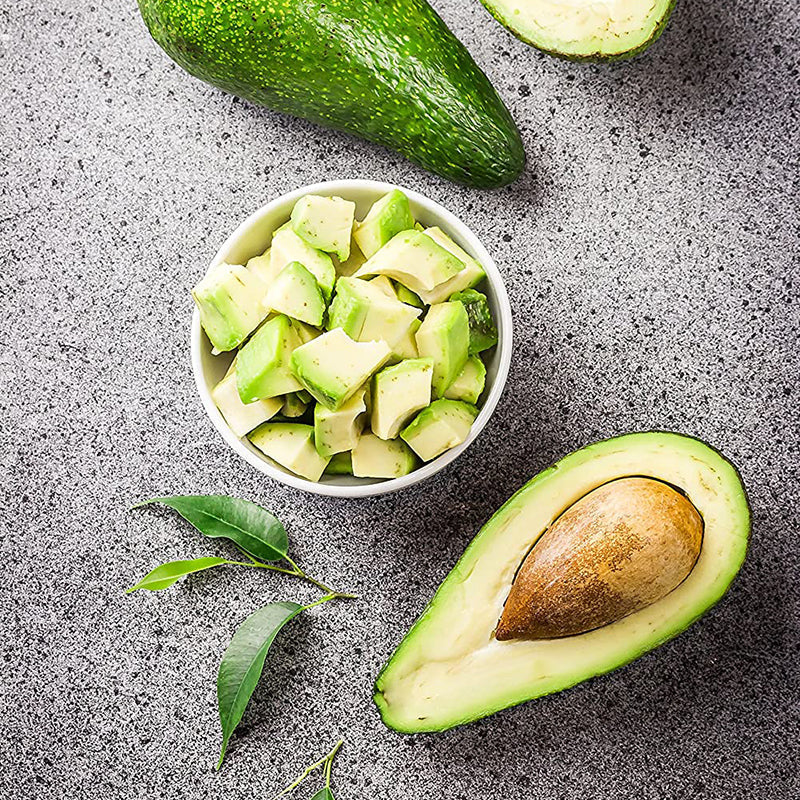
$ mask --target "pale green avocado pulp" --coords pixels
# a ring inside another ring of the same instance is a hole
[[[658,38],[669,19],[675,0],[482,0],[487,9],[505,26],[519,38],[548,53],[578,60],[611,60],[630,57],[644,50]]]
[[[724,594],[744,559],[750,527],[749,507],[741,480],[734,467],[713,449],[698,440],[671,433],[636,433],[600,442],[571,454],[535,477],[506,503],[481,530],[377,678],[375,700],[386,726],[402,732],[439,731],[481,718],[510,706],[558,691],[621,666],[674,637],[715,604]],[[614,623],[582,634],[558,639],[498,641],[492,636],[519,566],[535,542],[566,509],[599,486],[625,476],[651,476],[683,491],[705,521],[702,549],[694,569],[680,585],[662,599]]]

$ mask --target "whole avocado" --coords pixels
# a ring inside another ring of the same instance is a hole
[[[504,186],[517,178],[524,166],[525,157],[520,135],[509,113],[484,73],[425,0],[139,0],[140,11],[154,39],[176,62],[194,76],[248,100],[337,129],[343,130],[390,148],[438,175],[470,186],[488,188]]]

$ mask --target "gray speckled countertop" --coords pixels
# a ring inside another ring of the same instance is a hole
[[[0,680],[0,796],[16,799],[264,798],[341,735],[348,741],[336,766],[337,798],[358,799],[798,798],[798,438],[798,20],[791,3],[681,0],[665,36],[643,59],[609,68],[564,63],[539,54],[505,33],[476,1],[437,0],[436,7],[491,77],[522,128],[531,165],[517,185],[489,194],[452,186],[381,149],[242,103],[183,74],[149,39],[131,0],[18,1],[0,8],[0,297],[0,514],[2,669]],[[196,395],[188,359],[189,290],[228,231],[256,206],[298,184],[350,176],[374,177],[415,187],[459,214],[485,242],[506,277],[518,335],[508,388],[492,423],[466,457],[419,489],[370,501],[337,502],[284,489],[236,459],[207,421]],[[689,632],[617,673],[444,735],[404,738],[382,728],[369,697],[377,670],[480,525],[525,480],[566,452],[598,438],[653,427],[700,435],[740,466],[754,507],[754,532],[749,559],[728,597]],[[317,610],[278,644],[222,774],[212,772],[218,744],[214,681],[220,655],[237,622],[268,599],[311,599],[313,591],[261,574],[229,573],[194,577],[161,594],[124,596],[123,587],[162,560],[221,551],[163,512],[125,510],[141,497],[178,492],[228,492],[264,502],[285,520],[302,563],[365,599]]]

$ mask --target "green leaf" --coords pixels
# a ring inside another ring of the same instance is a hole
[[[233,497],[213,495],[188,495],[184,496],[157,497],[143,502],[134,507],[157,503],[161,503],[175,510],[205,536],[212,538],[227,538],[256,558],[263,561],[277,561],[286,557],[288,550],[288,539],[286,531],[281,522],[267,510],[252,502]]]
[[[313,796],[311,800],[334,800],[334,798],[331,790],[329,787],[325,787],[322,789]]]
[[[204,557],[190,560],[179,560],[163,564],[150,572],[135,585],[125,591],[129,593],[141,589],[156,591],[170,587],[180,578],[189,574],[209,569],[224,564],[230,563],[227,559],[215,557]]]
[[[223,656],[219,669],[217,683],[218,706],[223,738],[217,769],[221,767],[230,737],[241,720],[246,707],[260,678],[268,651],[276,636],[283,626],[303,610],[304,606],[291,602],[279,602],[266,605],[248,617],[236,631]]]

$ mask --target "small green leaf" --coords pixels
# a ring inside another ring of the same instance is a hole
[[[260,561],[277,561],[286,557],[288,550],[288,539],[286,531],[281,522],[267,510],[252,502],[233,497],[213,495],[188,495],[184,496],[156,497],[138,504],[135,508],[153,503],[161,503],[175,510],[205,536],[212,538],[227,538]]]
[[[324,787],[311,798],[311,800],[334,800],[334,797],[330,788],[328,787]]]
[[[241,720],[246,707],[260,678],[268,651],[280,629],[305,608],[294,602],[278,602],[269,604],[250,615],[237,629],[223,656],[218,673],[217,685],[218,707],[223,738],[217,769],[221,766],[230,737]]]
[[[163,564],[150,572],[135,585],[125,591],[128,593],[141,589],[156,591],[170,587],[180,578],[186,575],[229,563],[228,559],[215,557],[204,557],[190,560],[179,560]]]

